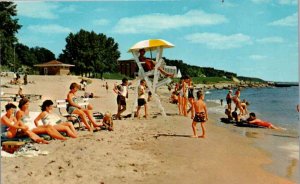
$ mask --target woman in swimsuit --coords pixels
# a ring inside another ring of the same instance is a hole
[[[264,127],[272,129],[277,129],[277,130],[281,129],[282,130],[286,130],[283,128],[274,126],[272,123],[266,121],[260,120],[262,119],[257,119],[255,113],[251,112],[249,115],[249,118],[247,119],[248,123],[253,124]]]
[[[67,112],[70,114],[75,114],[79,115],[86,127],[89,131],[93,131],[93,128],[89,125],[88,120],[90,121],[94,128],[95,127],[99,127],[103,124],[97,125],[99,124],[96,124],[94,117],[93,119],[92,110],[92,106],[89,105],[87,109],[80,106],[77,101],[76,93],[78,90],[80,86],[76,83],[72,83],[70,86],[70,90],[67,96],[67,101],[68,103],[67,108]],[[88,119],[86,117],[87,115]]]
[[[35,124],[38,128],[38,122],[41,120],[43,124],[43,125],[40,126],[46,126],[50,125],[54,127],[57,131],[62,132],[66,132],[69,137],[75,138],[77,137],[77,133],[72,123],[70,122],[62,122],[60,119],[55,122],[51,121],[51,113],[53,110],[53,102],[50,100],[45,100],[42,105],[41,109],[42,111],[34,121]]]
[[[182,115],[183,114],[182,109],[182,80],[184,79],[180,79],[180,81],[176,84],[175,89],[176,92],[178,96],[178,105],[177,103],[178,107],[179,115]]]
[[[188,95],[188,89],[189,87],[187,81],[186,83],[187,78],[188,77],[184,76],[182,82],[182,92],[183,96],[182,97],[182,111],[184,116],[187,116],[187,111]]]
[[[243,107],[241,106],[240,95],[240,88],[239,86],[235,93],[235,95],[232,99],[236,106],[240,111],[240,115],[245,115]]]
[[[9,103],[5,106],[6,112],[6,114],[5,115],[1,117],[1,135],[8,138],[13,138],[17,136],[18,130],[20,130],[30,137],[33,140],[38,143],[48,144],[49,142],[40,137],[36,134],[33,132],[29,130],[28,126],[25,126],[23,122],[17,120],[14,116],[14,114],[16,107],[14,104],[10,103]]]
[[[16,117],[18,121],[22,121],[26,126],[26,124],[30,125],[34,123],[30,121],[32,121],[29,115],[29,100],[25,98],[24,98],[19,101],[19,105],[18,106],[20,110],[17,112]],[[54,127],[50,125],[44,126],[39,126],[35,127],[34,124],[33,126],[29,126],[29,129],[31,129],[31,131],[37,134],[47,134],[51,136],[53,138],[61,140],[66,140],[66,138],[59,133]]]
[[[186,79],[188,86],[188,100],[190,104],[190,107],[188,111],[187,112],[187,113],[191,112],[191,118],[195,117],[194,116],[193,101],[194,103],[194,96],[193,91],[194,93],[194,88],[193,83],[191,77],[188,77],[188,79]]]

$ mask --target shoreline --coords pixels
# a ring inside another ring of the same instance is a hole
[[[177,115],[177,106],[168,102],[167,94],[170,94],[165,87],[158,91],[168,116],[162,119],[153,101],[149,103],[150,120],[132,120],[128,119],[115,121],[115,131],[111,132],[102,131],[90,134],[86,131],[80,131],[78,138],[65,141],[54,140],[48,145],[37,145],[43,150],[49,151],[49,155],[30,158],[23,157],[13,158],[2,158],[2,181],[26,184],[42,181],[48,183],[89,183],[169,183],[250,183],[295,183],[263,168],[273,162],[265,151],[253,145],[253,140],[235,133],[226,127],[219,126],[219,116],[213,113],[209,114],[209,121],[207,125],[207,139],[194,139],[189,137],[192,133],[190,118]],[[36,84],[23,85],[24,93],[43,94],[42,99],[31,103],[30,110],[38,112],[42,100],[49,99],[63,99],[66,95],[71,82],[79,82],[78,76],[28,76],[29,81],[34,80]],[[115,95],[111,90],[116,80],[108,80],[92,79],[93,83],[87,86],[88,91],[94,92],[99,98],[90,99],[94,108],[103,113],[108,110],[115,114],[116,108]],[[129,114],[132,107],[133,90],[129,90],[128,107],[124,115]],[[2,91],[11,93],[17,92],[18,86],[12,86],[12,88],[3,88]],[[108,94],[102,84],[109,82],[110,90]],[[20,180],[15,180],[16,175]]]

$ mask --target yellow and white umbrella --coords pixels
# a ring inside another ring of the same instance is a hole
[[[171,43],[162,39],[150,39],[148,40],[144,40],[137,43],[135,45],[130,48],[128,52],[137,51],[141,49],[145,49],[146,51],[155,49],[155,48],[159,47],[166,48],[170,48],[175,46]]]

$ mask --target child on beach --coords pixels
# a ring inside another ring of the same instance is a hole
[[[139,112],[142,106],[144,106],[145,112],[144,118],[145,117],[147,120],[147,104],[145,94],[146,82],[143,78],[140,82],[140,84],[138,88],[138,105],[136,115],[139,119],[140,118],[139,116]]]
[[[205,138],[205,135],[206,131],[204,125],[207,120],[208,122],[208,117],[206,105],[203,100],[204,100],[204,96],[203,92],[199,91],[198,90],[197,95],[198,100],[196,101],[194,101],[193,106],[195,114],[194,119],[193,117],[192,127],[194,135],[191,137],[198,138]],[[196,124],[198,123],[199,121],[201,124],[202,131],[202,135],[201,136],[197,136]]]
[[[116,120],[117,119],[121,120],[121,115],[126,109],[126,98],[128,98],[128,86],[132,84],[130,83],[129,83],[127,78],[123,78],[122,80],[122,84],[118,85],[117,84],[113,90],[117,95],[117,99],[118,109],[116,116]]]
[[[104,115],[103,120],[103,127],[108,130],[111,131],[113,131],[113,120],[110,112],[107,111]]]
[[[30,137],[33,140],[38,143],[48,144],[49,142],[40,137],[36,134],[30,130],[29,129],[27,125],[26,127],[22,121],[16,121],[18,120],[14,117],[14,113],[16,109],[16,107],[14,104],[10,103],[9,102],[6,106],[5,104],[6,113],[5,115],[1,117],[1,135],[2,137],[13,138],[17,136],[18,132],[18,130],[20,130]]]

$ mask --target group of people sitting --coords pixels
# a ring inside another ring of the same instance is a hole
[[[53,113],[54,104],[52,100],[46,100],[42,103],[41,107],[41,111],[37,117],[33,120],[30,116],[29,109],[30,105],[30,101],[26,98],[22,98],[19,102],[18,106],[19,110],[15,113],[17,107],[13,103],[9,103],[5,105],[6,112],[1,118],[1,137],[4,138],[8,138],[8,139],[26,135],[30,137],[34,142],[48,144],[49,142],[40,137],[39,134],[47,134],[53,138],[61,140],[66,140],[66,138],[60,133],[64,132],[70,137],[75,138],[79,136],[72,122],[65,122],[58,118],[59,116]],[[111,131],[113,130],[113,121],[111,115],[111,113],[107,112],[104,115],[102,123],[97,124],[93,116],[92,107],[89,103],[86,109],[78,104],[78,99],[76,96],[76,92],[80,89],[80,85],[76,83],[72,83],[70,86],[70,90],[67,95],[67,100],[68,104],[66,109],[69,114],[75,114],[79,116],[81,121],[82,121],[87,129],[92,132],[96,129],[101,129],[105,128]]]
[[[272,123],[256,118],[256,114],[253,112],[249,113],[249,117],[248,118],[244,118],[244,116],[248,114],[248,111],[247,106],[250,104],[245,99],[241,101],[240,98],[241,90],[239,86],[236,91],[234,96],[232,96],[232,90],[229,90],[226,96],[226,100],[227,104],[225,111],[225,113],[228,117],[226,121],[230,123],[233,119],[236,122],[233,122],[239,125],[240,124],[253,125],[255,126],[268,128],[273,129],[282,129],[284,128],[274,126]],[[233,112],[232,110],[232,104],[231,106],[232,100],[235,104],[235,108]],[[239,113],[237,113],[237,110],[239,110]]]

